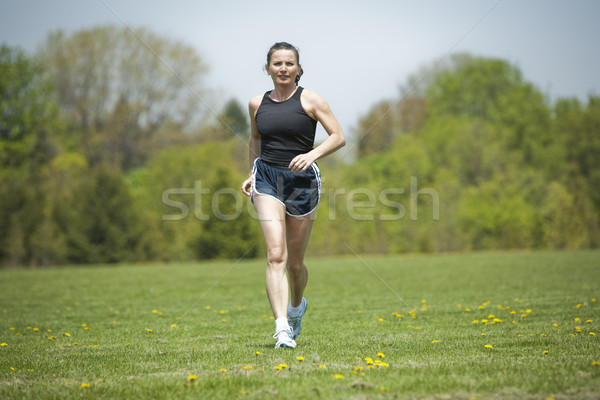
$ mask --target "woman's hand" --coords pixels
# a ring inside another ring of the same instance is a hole
[[[248,197],[252,196],[251,195],[251,188],[252,182],[252,178],[251,176],[243,182],[241,187],[242,193]]]
[[[301,154],[297,156],[290,162],[289,167],[291,171],[295,173],[298,172],[303,172],[307,170],[312,164],[316,159],[316,157],[310,153]]]

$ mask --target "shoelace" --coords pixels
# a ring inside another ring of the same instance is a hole
[[[283,329],[285,330],[281,330],[275,333],[273,336],[274,339],[277,339],[279,335],[280,334],[284,332],[287,333],[290,338],[291,338],[292,334],[291,330],[287,330]]]

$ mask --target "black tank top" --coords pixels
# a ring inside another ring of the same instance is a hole
[[[300,98],[303,88],[299,86],[293,96],[287,100],[280,102],[276,102],[269,97],[270,91],[265,93],[256,114],[255,118],[259,134],[261,135],[261,158],[265,161],[278,164],[288,164],[297,155],[309,152],[313,148],[317,122],[308,115],[302,107]]]

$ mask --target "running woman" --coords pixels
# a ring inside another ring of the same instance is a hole
[[[242,183],[242,192],[251,199],[255,207],[266,245],[267,254],[266,285],[267,296],[275,319],[275,348],[295,348],[297,339],[301,331],[301,321],[307,309],[307,302],[303,295],[308,281],[308,272],[304,258],[320,195],[321,176],[315,161],[345,146],[345,139],[341,127],[326,101],[316,93],[298,86],[303,70],[299,62],[299,51],[286,41],[274,44],[268,51],[265,69],[273,82],[274,89],[251,99],[249,105],[251,124],[251,133],[249,141],[249,178]],[[321,124],[329,136],[321,144],[313,148],[317,122]]]

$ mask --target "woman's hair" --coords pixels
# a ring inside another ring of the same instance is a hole
[[[271,57],[274,52],[278,50],[290,50],[294,52],[297,60],[298,65],[300,63],[299,58],[299,53],[298,49],[294,46],[286,42],[278,42],[272,45],[267,54],[267,65],[270,65]],[[303,70],[300,66],[299,72],[295,80],[297,86],[300,78],[303,74]]]

